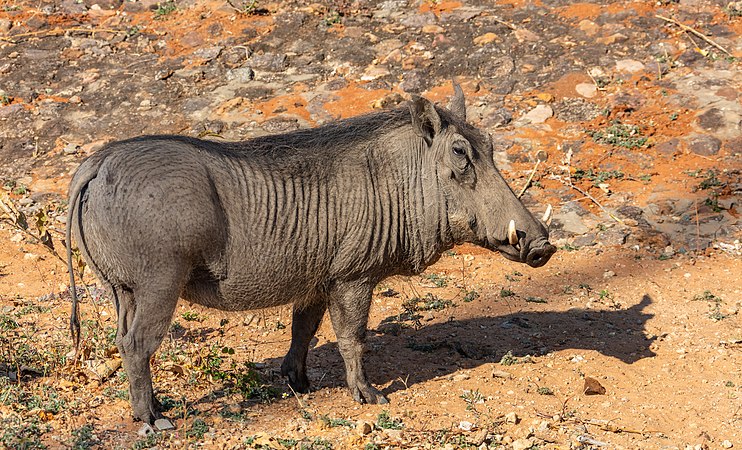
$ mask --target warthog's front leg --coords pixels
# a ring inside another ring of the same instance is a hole
[[[338,283],[332,292],[328,306],[334,330],[337,337],[339,349],[344,361],[348,386],[354,399],[360,403],[389,403],[383,394],[369,383],[363,365],[363,357],[369,311],[374,283],[366,280],[352,282]]]
[[[295,391],[304,393],[309,391],[310,384],[306,374],[306,361],[309,345],[319,326],[327,308],[326,300],[322,299],[321,301],[302,307],[294,306],[292,321],[292,339],[290,348],[282,364],[281,369],[282,375],[287,376],[289,384]]]

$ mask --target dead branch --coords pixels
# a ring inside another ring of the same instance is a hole
[[[127,33],[123,30],[107,29],[93,29],[74,27],[76,28],[58,28],[51,30],[42,30],[31,32],[17,34],[9,37],[0,37],[0,40],[12,43],[19,43],[16,39],[30,37],[45,37],[62,34],[69,32],[79,32],[95,34],[99,32],[116,33]]]
[[[531,184],[533,178],[542,160],[538,159],[537,159],[536,163],[533,168],[528,178],[526,183],[520,192],[517,197],[518,198],[520,199],[525,193],[528,188]]]
[[[685,31],[690,32],[694,34],[704,40],[711,45],[724,52],[729,56],[734,56],[723,47],[702,33],[696,30],[673,19],[659,15],[654,16],[661,19],[678,26]]]

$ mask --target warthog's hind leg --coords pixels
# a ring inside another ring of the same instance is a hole
[[[130,400],[135,420],[140,420],[148,424],[153,424],[155,420],[161,417],[160,403],[154,398],[150,365],[150,358],[160,345],[170,325],[178,297],[178,288],[172,285],[157,291],[148,291],[146,286],[140,287],[133,292],[129,290],[115,289],[120,303],[116,344],[123,359],[123,363],[130,383]]]
[[[310,384],[306,374],[306,359],[310,343],[316,332],[327,308],[326,303],[324,299],[320,301],[303,307],[294,306],[292,318],[292,339],[290,348],[282,363],[281,370],[282,375],[287,376],[289,384],[294,391],[304,393],[309,391]]]
[[[328,306],[334,330],[337,337],[339,349],[345,364],[348,386],[354,399],[360,403],[384,404],[389,402],[384,395],[369,383],[363,365],[363,357],[369,311],[374,283],[366,280],[347,283],[338,283],[332,293]]]

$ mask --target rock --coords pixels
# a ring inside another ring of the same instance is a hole
[[[606,279],[611,278],[616,276],[616,274],[614,271],[608,270],[603,273],[603,278]]]
[[[175,427],[172,423],[171,421],[166,418],[160,418],[156,420],[154,424],[155,428],[159,431],[164,431],[168,430],[175,429]]]
[[[227,80],[234,80],[240,83],[247,83],[254,79],[255,73],[253,69],[249,67],[239,67],[241,68],[234,69],[227,72],[226,76]]]
[[[249,63],[252,68],[258,70],[262,70],[272,72],[281,72],[287,69],[288,63],[286,54],[267,53],[269,52],[259,55],[254,55],[249,59]]]
[[[505,419],[506,423],[517,424],[520,420],[520,419],[515,412],[510,412],[505,415]]]
[[[498,108],[485,116],[482,121],[482,127],[487,128],[495,128],[503,126],[509,124],[512,120],[513,116],[512,111],[507,108]]]
[[[460,421],[458,428],[464,431],[470,432],[476,428],[476,425],[468,421]]]
[[[0,33],[7,33],[12,27],[12,21],[11,21],[7,19],[4,18],[0,19]]]
[[[557,213],[554,213],[553,220],[554,224],[561,224],[560,228],[564,231],[573,235],[582,235],[586,233],[590,230],[583,222],[579,214],[574,211],[569,211],[565,212],[561,211]]]
[[[424,25],[422,28],[422,32],[428,34],[435,34],[444,33],[445,29],[442,27],[438,25],[431,24],[429,25]]]
[[[581,236],[576,236],[572,243],[575,247],[583,247],[592,246],[596,245],[595,239],[596,235],[593,233],[588,233]]]
[[[575,91],[580,95],[587,98],[592,98],[596,96],[597,92],[597,86],[593,83],[580,83],[575,86]]]
[[[600,26],[589,20],[585,19],[578,24],[579,29],[586,33],[588,36],[592,36],[596,34],[600,31]]]
[[[689,138],[686,142],[689,150],[696,154],[704,156],[709,156],[717,154],[721,147],[721,141],[713,136],[707,135],[697,135]]]
[[[654,149],[658,152],[669,156],[673,154],[678,151],[680,142],[678,138],[673,138],[669,140],[655,145]]]
[[[540,36],[533,32],[524,28],[518,28],[513,33],[516,38],[519,42],[537,42],[541,40]]]
[[[465,381],[470,379],[471,377],[470,375],[465,373],[460,373],[462,374],[457,374],[453,375],[452,380],[452,381],[457,382]]]
[[[547,105],[538,105],[521,118],[519,121],[522,121],[526,123],[537,124],[545,122],[549,118],[553,116],[553,111],[551,107]]]
[[[724,127],[725,125],[724,116],[721,110],[717,108],[710,108],[697,116],[698,125],[705,130],[710,131],[714,131]]]
[[[533,439],[529,438],[522,438],[515,440],[512,444],[512,449],[515,450],[525,450],[533,447],[534,443]]]
[[[585,376],[583,390],[584,395],[602,395],[606,393],[606,389],[601,384],[599,381],[591,377]]]
[[[373,428],[372,424],[366,421],[361,421],[357,422],[356,427],[356,431],[360,436],[364,436],[369,434],[372,432]]]
[[[423,91],[425,89],[427,76],[418,70],[407,71],[403,76],[403,79],[399,86],[403,91],[415,93]]]
[[[511,379],[513,375],[508,372],[500,370],[493,370],[492,375],[492,377],[496,378]]]
[[[618,72],[622,72],[635,73],[643,71],[645,68],[644,64],[640,62],[635,60],[628,59],[626,60],[621,60],[616,62],[616,69]]]
[[[139,429],[137,433],[140,437],[146,437],[151,434],[155,432],[155,431],[152,426],[146,423],[144,423]]]
[[[196,58],[202,59],[206,62],[208,62],[219,57],[223,49],[223,46],[213,46],[209,47],[200,48],[193,53]]]
[[[733,447],[733,443],[732,442],[728,440],[724,440],[723,442],[722,440],[721,446],[726,449],[729,449]],[[740,8],[742,12],[742,5],[740,5]]]
[[[436,20],[435,14],[431,12],[424,12],[426,13],[414,14],[402,19],[401,23],[408,27],[415,28],[419,28],[430,24],[434,24]]]

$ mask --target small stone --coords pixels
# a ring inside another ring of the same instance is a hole
[[[645,68],[644,64],[640,62],[635,60],[628,59],[626,60],[621,60],[616,62],[616,69],[618,72],[622,72],[635,73],[643,71]]]
[[[516,38],[519,42],[537,42],[542,39],[535,33],[531,31],[524,28],[518,28],[513,33]]]
[[[476,425],[468,421],[461,421],[459,424],[459,429],[463,430],[468,432],[474,430],[476,427]]]
[[[724,127],[725,125],[725,120],[723,112],[717,108],[711,108],[698,115],[697,120],[699,126],[705,130],[714,131]]]
[[[722,440],[721,446],[726,449],[732,448],[733,447],[733,443],[732,442],[728,440],[724,440],[723,442]]]
[[[611,278],[616,276],[616,274],[614,271],[608,270],[604,272],[603,277],[605,279]]]
[[[68,101],[73,104],[78,104],[82,103],[82,102],[81,98],[77,95],[74,95],[70,97]]]
[[[356,425],[356,429],[357,433],[361,436],[363,436],[367,435],[371,433],[373,429],[372,424],[366,421],[359,421]]]
[[[526,123],[536,124],[545,122],[549,118],[553,116],[553,111],[551,107],[547,105],[538,105],[533,109],[523,116],[521,120],[522,120]]]
[[[593,83],[580,83],[576,85],[575,90],[578,94],[586,98],[594,98],[597,94],[597,86]]]
[[[150,99],[145,99],[141,101],[139,106],[143,108],[147,108],[152,106],[152,103]]]
[[[489,32],[483,35],[476,37],[475,37],[473,41],[475,45],[485,45],[494,42],[498,40],[498,36],[494,33]]]
[[[140,428],[137,433],[140,437],[146,437],[151,434],[155,432],[155,431],[152,426],[146,423],[144,423]]]
[[[422,31],[423,33],[434,34],[442,33],[446,30],[444,28],[438,25],[429,24],[422,27]]]
[[[78,144],[72,143],[68,143],[63,149],[63,153],[66,155],[72,155],[76,154],[79,148]]]
[[[515,440],[512,444],[512,449],[515,450],[525,450],[531,448],[534,444],[534,443],[533,439],[529,438],[523,438]]]
[[[280,72],[285,71],[288,65],[287,56],[286,54],[265,53],[261,55],[253,55],[249,61],[250,66],[254,69],[272,72]]]
[[[520,421],[520,420],[516,413],[514,412],[510,412],[505,415],[505,419],[507,423],[516,424]]]
[[[31,253],[25,253],[24,255],[24,259],[32,261],[38,261],[40,258],[41,257],[37,254]]]
[[[170,430],[175,428],[171,421],[166,418],[160,418],[155,421],[154,425],[157,430],[162,431]]]
[[[6,19],[2,18],[4,19],[0,19],[0,32],[5,33],[6,33],[10,30],[12,26],[12,22],[10,20]]]
[[[591,377],[585,376],[584,382],[583,393],[586,395],[602,395],[606,393],[606,389],[601,385],[599,381]]]
[[[600,31],[600,27],[596,24],[590,20],[584,19],[578,25],[579,29],[586,33],[588,36],[592,36],[596,34]]]
[[[471,378],[469,374],[463,373],[459,374],[457,374],[452,377],[452,381],[457,382],[468,380]]]
[[[493,370],[492,375],[492,377],[496,378],[511,379],[513,375],[508,372],[500,370]]]

